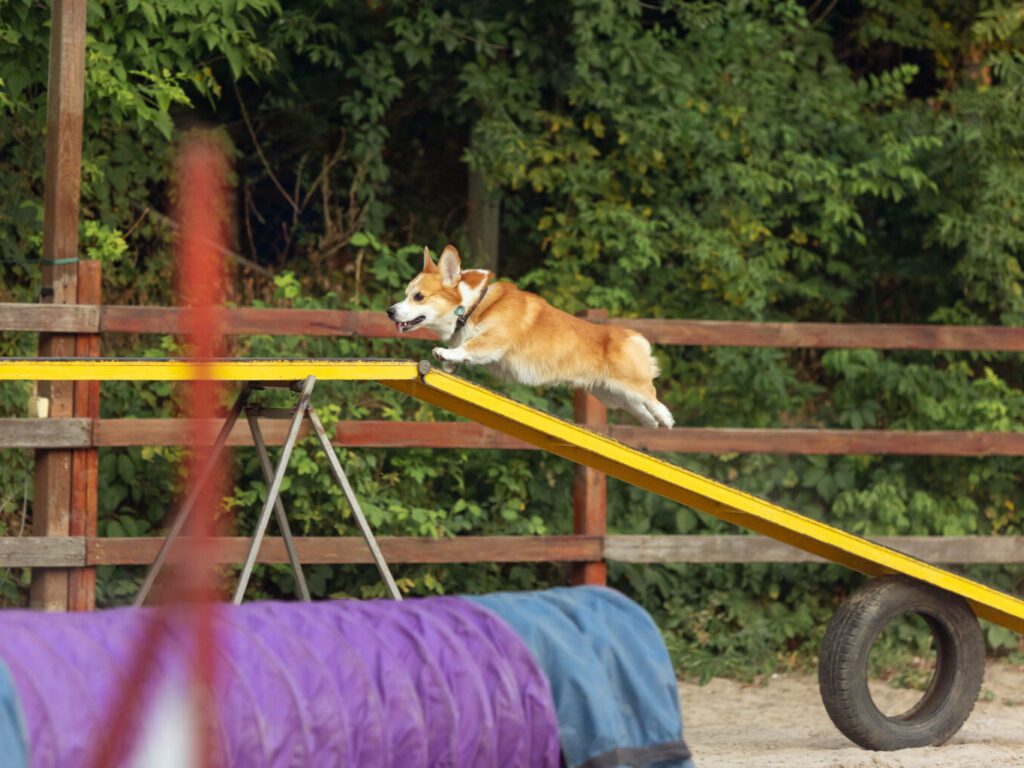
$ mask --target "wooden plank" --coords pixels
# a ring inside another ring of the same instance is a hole
[[[95,445],[99,447],[156,446],[191,446],[196,435],[216,435],[224,420],[218,419],[204,425],[193,419],[101,419],[96,422],[94,430]],[[280,419],[259,419],[267,445],[283,445],[289,425],[287,421]],[[228,446],[250,446],[254,444],[247,425],[243,420],[236,424],[229,436]],[[300,429],[300,436],[304,437],[310,433],[309,423],[304,423]]]
[[[565,536],[530,537],[526,536],[467,536],[450,539],[433,540],[413,537],[378,537],[377,541],[386,560],[391,563],[563,562],[592,560],[601,558],[601,537]],[[305,564],[373,564],[363,538],[353,537],[297,537],[295,543],[300,559]],[[159,537],[142,538],[90,538],[87,542],[87,561],[89,565],[118,565],[149,564],[155,557],[162,541]],[[244,560],[250,540],[243,537],[224,537],[213,540],[211,562],[240,564]],[[288,562],[282,538],[268,536],[261,547],[257,562],[282,564]],[[189,538],[183,537],[179,542],[187,546]]]
[[[612,437],[631,446],[650,451],[688,453],[750,453],[826,455],[1024,456],[1024,433],[921,431],[708,428],[657,429],[613,424],[608,430]],[[336,442],[344,446],[399,448],[537,450],[534,446],[475,423],[459,422],[403,422],[376,420],[339,421],[336,430]],[[192,437],[188,422],[181,419],[102,419],[96,422],[94,434],[97,446],[186,445]],[[268,443],[282,445],[287,427],[280,419],[261,419]],[[244,426],[238,426],[232,433],[229,444],[237,446],[252,445],[251,438]],[[0,419],[0,446],[5,445],[2,432],[4,421]],[[26,432],[23,445],[34,445]]]
[[[29,568],[66,568],[86,565],[86,543],[84,537],[31,537],[0,537],[0,567]]]
[[[1024,351],[1024,328],[993,326],[962,326],[874,324],[794,323],[774,323],[723,321],[612,318],[608,323],[636,329],[654,343],[670,345],[800,348],[854,348],[965,351]]]
[[[634,447],[655,452],[705,453],[717,454],[736,453],[800,454],[809,455],[930,455],[953,456],[1024,456],[1024,432],[984,432],[933,430],[919,431],[883,430],[705,428],[675,428],[671,430],[615,425],[610,428],[611,437]]]
[[[95,537],[97,533],[98,517],[98,449],[91,447],[72,451],[71,504],[69,531],[71,536]],[[95,609],[95,568],[78,568],[69,573],[68,590],[68,609],[75,611],[90,611]],[[97,260],[80,261],[78,268],[78,300],[80,304],[97,305],[101,303],[102,278],[101,263]],[[74,416],[87,419],[90,426],[98,419],[100,410],[100,383],[96,381],[79,381],[74,383]],[[91,334],[79,334],[76,338],[76,357],[100,357],[101,337],[97,331]]]
[[[649,536],[627,535],[605,536],[605,557],[609,560],[633,563],[823,563],[828,561],[773,539],[751,535],[657,535]],[[932,563],[947,564],[1024,564],[1024,536],[882,536],[870,537],[873,541]]]
[[[424,423],[365,420],[339,421],[336,430],[336,441],[338,445],[365,447],[395,447],[533,449],[530,445],[473,423],[459,422]],[[97,447],[119,447],[149,445],[190,445],[197,425],[187,419],[100,419],[96,424],[94,433]],[[269,445],[283,445],[289,423],[280,419],[259,419],[266,441]],[[252,438],[246,425],[239,423],[230,433],[228,446],[252,446]],[[308,423],[300,428],[300,436],[306,436],[309,432]]]
[[[409,537],[384,537],[380,539],[386,559],[394,563],[499,562],[576,562],[602,557],[601,537],[563,536],[538,537],[470,536],[436,541]],[[826,561],[772,539],[752,535],[662,536],[611,535],[604,537],[604,556],[609,560],[634,563],[818,563]],[[134,565],[149,564],[160,546],[161,538],[0,537],[0,567],[65,568],[86,565]],[[939,536],[890,536],[873,538],[877,542],[931,562],[951,564],[1024,564],[1024,536],[943,537]],[[372,563],[361,537],[301,537],[296,539],[302,562],[310,564]],[[238,563],[244,558],[249,539],[239,537],[216,539],[217,562]],[[282,564],[288,562],[282,539],[270,536],[260,550],[259,562]]]
[[[1024,328],[996,326],[948,326],[913,324],[772,323],[670,319],[616,318],[601,319],[595,315],[596,321],[632,328],[646,335],[652,342],[667,345],[772,347],[777,348],[858,348],[948,351],[1024,351]],[[0,331],[19,331],[95,333],[98,327],[103,333],[181,333],[179,307],[128,306],[48,306],[0,303]],[[282,309],[245,307],[226,309],[225,325],[228,335],[287,335],[433,339],[437,336],[425,330],[400,335],[382,312],[360,311]]]
[[[536,450],[535,446],[473,422],[400,422],[376,420],[350,420],[337,422],[336,439],[339,444],[351,446],[400,448],[417,447],[440,449],[495,449]]]
[[[84,418],[40,419],[36,418],[20,418],[18,419],[0,419],[0,448],[10,448],[63,449],[88,447],[91,443],[91,420]]]
[[[606,529],[607,501],[607,479],[605,473],[584,465],[574,465],[573,470],[573,533],[577,535],[604,536]],[[574,418],[576,422],[596,431],[604,431],[607,426],[607,407],[593,395],[581,389],[575,389],[574,394]],[[581,563],[574,566],[571,575],[571,583],[579,585],[593,585],[604,586],[607,582],[607,563],[602,559],[597,561]],[[602,310],[588,310],[578,314],[585,319],[601,321],[607,319],[607,312]]]
[[[625,444],[647,451],[689,453],[754,453],[820,455],[930,455],[957,456],[1024,456],[1024,432],[996,432],[869,430],[716,428],[677,427],[672,430],[624,425],[594,426]],[[337,429],[338,442],[351,446],[401,448],[405,447],[534,450],[534,446],[475,423],[457,422],[428,423],[361,420],[339,422]]]
[[[20,331],[54,333],[98,333],[100,326],[100,308],[96,306],[62,305],[58,304],[34,304],[0,303],[0,331]]]
[[[85,39],[87,19],[87,0],[54,0],[51,11],[44,192],[43,255],[41,274],[42,303],[77,304],[78,217],[79,209],[84,99]],[[69,531],[71,454],[66,450],[41,451],[36,457],[32,531],[37,536],[67,536]],[[68,587],[67,571],[51,570],[33,573],[30,595],[31,607],[47,610],[67,609]],[[52,418],[71,417],[73,395],[71,382],[39,382],[39,395],[50,399],[49,411]],[[73,336],[42,334],[39,343],[39,356],[44,357],[63,357],[75,354]]]
[[[383,312],[356,312],[352,311],[251,308],[228,308],[224,310],[224,332],[231,335],[286,335],[347,337],[437,339],[436,335],[424,330],[403,334],[399,334]],[[175,307],[107,306],[102,308],[100,324],[103,333],[155,333],[160,334],[181,333],[181,310]]]
[[[599,319],[595,321],[632,328],[644,334],[652,342],[665,345],[766,347],[779,348],[857,348],[950,351],[1024,351],[1024,328],[993,326],[948,326],[913,324],[762,323],[758,322],[629,318]],[[0,331],[95,332],[97,324],[103,333],[180,334],[180,308],[147,306],[55,307],[40,312],[38,305],[0,304]],[[225,328],[229,335],[286,335],[432,339],[437,336],[425,330],[400,335],[382,312],[361,311],[282,309],[245,307],[226,309]]]

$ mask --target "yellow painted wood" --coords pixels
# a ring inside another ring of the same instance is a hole
[[[223,360],[200,363],[178,360],[128,359],[1,359],[0,380],[147,380],[298,381],[312,374],[321,380],[375,381],[518,438],[573,461],[590,466],[645,489],[840,564],[871,575],[901,573],[968,599],[978,616],[1024,634],[1024,601],[926,562],[794,512],[683,469],[584,428],[522,404],[464,379],[422,366],[422,376],[415,362],[380,360]]]
[[[252,359],[238,360],[192,361],[177,359],[61,359],[9,358],[0,360],[0,380],[33,380],[162,381],[208,380],[231,381],[299,381],[311,375],[326,381],[380,381],[411,380],[417,376],[417,364],[411,361],[384,360],[320,359],[298,360],[279,359],[265,360]]]
[[[637,486],[851,568],[872,575],[901,573],[966,598],[979,616],[1024,634],[1024,600],[984,585],[918,559],[760,499],[631,448],[612,439],[517,402],[459,377],[432,370],[419,380],[387,383],[393,388],[499,430],[578,463],[588,465]]]

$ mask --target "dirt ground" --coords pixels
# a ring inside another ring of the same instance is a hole
[[[870,752],[853,745],[832,725],[820,699],[816,675],[778,675],[765,686],[749,685],[717,678],[704,686],[682,682],[679,687],[683,711],[685,737],[693,753],[697,768],[961,768],[995,768],[1024,767],[1024,668],[989,662],[979,701],[962,730],[944,746],[891,752]],[[871,686],[881,710],[895,713],[897,703],[909,708],[920,696],[918,692]]]

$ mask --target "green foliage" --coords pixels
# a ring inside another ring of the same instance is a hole
[[[104,262],[104,292],[109,303],[171,303],[170,214],[173,139],[197,123],[218,125],[236,160],[237,252],[273,277],[241,267],[232,298],[237,304],[384,310],[416,270],[421,243],[457,242],[469,264],[481,257],[466,246],[466,167],[480,171],[502,204],[501,271],[567,310],[602,306],[618,316],[1019,325],[1024,321],[1021,257],[1024,247],[1024,20],[1016,3],[878,0],[849,4],[731,0],[722,3],[578,0],[565,4],[468,1],[446,7],[415,2],[90,2],[82,232],[82,252]],[[660,391],[681,425],[1019,431],[1024,420],[1021,364],[1015,355],[663,347]],[[1022,460],[853,456],[695,455],[673,458],[683,465],[859,534],[1021,534]],[[759,674],[812,659],[826,619],[860,577],[832,566],[721,565],[695,567],[612,567],[612,579],[654,613],[681,668],[690,675]],[[371,519],[382,533],[443,537],[465,533],[558,533],[569,529],[572,474],[565,462],[534,453],[342,450],[340,456]],[[48,7],[28,0],[8,0],[0,21],[0,300],[31,300],[38,290]],[[163,527],[182,486],[180,449],[104,450],[101,463],[103,533],[133,536]],[[285,502],[301,534],[353,534],[352,519],[313,442],[299,445]],[[729,525],[615,482],[609,485],[610,527],[623,533],[725,533]],[[560,568],[531,566],[405,567],[398,569],[403,587],[415,593],[530,587],[563,580]],[[237,355],[426,357],[428,343],[249,336],[232,349]],[[325,417],[439,420],[447,416],[379,387],[319,385],[317,398]],[[104,416],[157,416],[181,412],[174,386],[104,384]],[[253,455],[238,450],[233,461],[235,488],[225,503],[241,532],[250,528],[266,489]],[[0,534],[17,529],[30,461],[25,453],[8,451],[0,460]],[[370,568],[310,568],[311,585],[317,596],[383,594]],[[140,576],[132,569],[104,568],[99,579],[103,604],[124,602]],[[515,397],[569,417],[569,393],[500,385]],[[106,354],[174,355],[178,339],[113,340]],[[293,590],[287,568],[259,568],[253,594],[278,596]],[[1024,587],[1020,568],[988,567],[965,570],[1011,593]],[[3,385],[1,414],[22,414],[29,389]],[[1016,638],[986,626],[992,651],[1019,652]],[[919,632],[894,638],[885,658],[916,652]],[[31,354],[32,338],[0,337],[0,354]],[[0,581],[4,601],[18,598],[22,574]]]

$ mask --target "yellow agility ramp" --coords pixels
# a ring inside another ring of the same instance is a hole
[[[592,431],[520,403],[481,386],[421,363],[421,375],[414,380],[382,382],[390,387],[533,444],[545,450],[745,528],[776,539],[839,564],[870,575],[903,574],[966,598],[978,616],[1024,634],[1024,600],[1013,596],[918,559],[786,509],[684,469]]]
[[[1024,600],[992,588],[939,567],[781,507],[679,467],[580,426],[525,405],[465,379],[433,369],[425,362],[386,360],[268,360],[54,359],[0,359],[0,380],[181,380],[210,379],[227,381],[276,382],[299,381],[310,375],[325,381],[374,381],[515,437],[577,463],[586,465],[639,487],[853,569],[871,575],[902,574],[967,599],[978,616],[1024,634]]]

